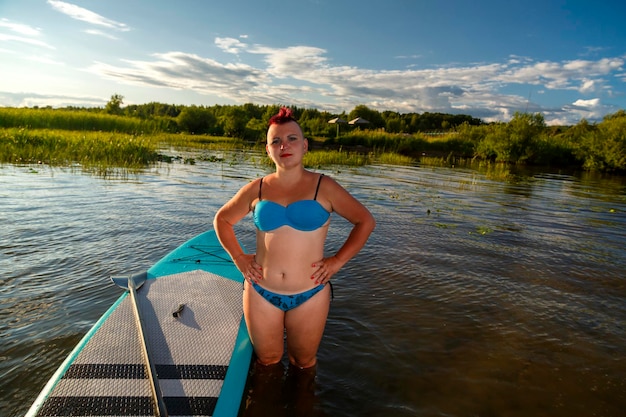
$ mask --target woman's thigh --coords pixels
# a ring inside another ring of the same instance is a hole
[[[330,306],[330,289],[328,284],[324,289],[296,308],[286,312],[284,321],[287,334],[287,341],[288,353],[291,363],[300,367],[307,367],[315,365],[316,361],[316,356],[323,334]]]
[[[265,365],[275,363],[281,360],[284,348],[284,323],[285,313],[268,302],[260,295],[247,283],[244,285],[243,304],[244,315],[250,338],[259,361]]]

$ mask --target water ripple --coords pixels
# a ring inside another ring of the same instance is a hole
[[[458,169],[375,166],[324,170],[365,203],[377,219],[377,228],[365,248],[334,277],[335,297],[319,355],[318,396],[327,415],[587,415],[590,409],[606,416],[620,415],[626,405],[623,354],[626,349],[626,254],[623,249],[626,233],[626,182],[623,178],[538,174],[509,181],[494,180],[479,172]],[[0,371],[1,383],[0,415],[21,416],[53,371],[80,338],[121,293],[108,279],[110,275],[144,270],[183,241],[209,228],[216,210],[244,184],[267,173],[269,169],[239,155],[235,162],[163,165],[126,179],[104,180],[56,168],[33,173],[22,167],[0,166],[0,220],[4,225],[0,239]],[[334,253],[342,245],[352,225],[333,214],[326,253]],[[254,246],[255,231],[250,218],[236,227],[243,244]]]

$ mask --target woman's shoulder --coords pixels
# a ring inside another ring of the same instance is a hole
[[[319,180],[317,190],[316,199],[321,202],[326,202],[326,207],[329,212],[337,200],[343,198],[347,195],[349,195],[346,189],[342,186],[331,176],[324,174],[318,174]]]
[[[258,194],[259,190],[262,185],[261,183],[264,178],[257,178],[250,181],[241,187],[233,198],[238,199],[242,199],[249,200],[253,198]]]
[[[332,176],[324,173],[316,173],[315,176],[319,178],[319,182],[320,190],[323,188],[330,191],[335,190],[338,188],[344,189],[343,188]]]

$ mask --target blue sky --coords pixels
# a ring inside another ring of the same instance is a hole
[[[207,0],[0,0],[0,106],[104,106],[114,93],[124,96],[124,104],[163,103],[188,105],[241,104],[284,104],[338,113],[362,104],[378,111],[463,113],[488,121],[509,119],[517,111],[542,112],[548,124],[577,124],[583,117],[592,122],[626,107],[626,8],[625,1],[591,1],[371,0],[217,1]]]

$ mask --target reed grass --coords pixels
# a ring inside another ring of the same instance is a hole
[[[317,150],[307,153],[305,156],[303,162],[306,167],[319,167],[331,165],[338,165],[361,166],[371,164],[373,160],[372,154],[364,154],[353,152],[349,152],[338,150]]]
[[[119,132],[133,134],[149,134],[161,131],[167,131],[168,121],[164,119],[145,119],[113,115],[84,109],[80,110],[13,108],[6,108],[0,107],[0,126],[7,128],[12,127],[30,129],[55,129],[74,131],[96,131]]]
[[[411,166],[416,164],[416,160],[413,158],[395,153],[391,152],[385,152],[375,156],[375,159],[379,164],[397,165]]]
[[[362,166],[371,164],[373,160],[372,154],[361,154],[354,152],[349,152],[338,150],[315,150],[304,154],[303,163],[306,168],[318,168],[335,165]],[[269,157],[265,156],[261,162],[267,166],[273,166],[274,162]]]
[[[250,147],[247,143],[237,138],[219,136],[201,135],[185,134],[181,133],[179,134],[161,133],[156,135],[155,136],[155,140],[165,146],[170,146],[180,148],[207,150],[223,150],[238,149]]]
[[[0,163],[27,164],[46,164],[54,166],[80,166],[83,170],[94,172],[99,175],[110,176],[117,170],[136,172],[158,162],[173,162],[176,158],[162,154],[159,150],[170,149],[222,151],[235,150],[260,150],[260,145],[251,144],[235,138],[221,137],[205,135],[177,134],[160,132],[151,134],[132,134],[117,132],[21,128],[0,128]],[[320,149],[307,153],[304,158],[304,166],[317,168],[334,165],[361,166],[376,163],[399,165],[415,165],[414,159],[391,152],[358,152]],[[265,157],[259,162],[272,166],[271,159]],[[191,156],[186,163],[196,159]]]
[[[142,169],[148,165],[159,160],[156,141],[150,136],[134,135],[105,132],[78,132],[54,130],[32,130],[20,128],[9,129],[0,129],[0,161],[5,163],[26,164],[47,164],[57,166],[63,166],[78,164],[88,170],[105,171],[114,167],[136,170]]]

